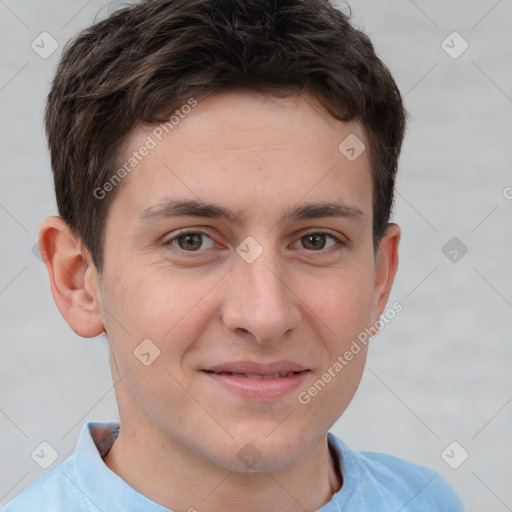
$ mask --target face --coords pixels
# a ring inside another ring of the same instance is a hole
[[[103,325],[111,345],[111,363],[114,376],[124,376],[117,389],[121,420],[139,422],[224,468],[247,470],[240,454],[248,450],[261,457],[257,468],[268,471],[289,467],[319,441],[347,407],[360,381],[366,355],[365,345],[339,372],[332,369],[362,331],[376,321],[385,303],[389,282],[382,285],[372,246],[372,186],[368,150],[351,160],[337,148],[350,134],[368,147],[366,135],[358,124],[336,122],[308,95],[286,99],[239,92],[222,92],[200,102],[161,140],[155,136],[155,126],[136,128],[125,141],[122,157],[126,161],[152,138],[156,143],[124,180],[107,217],[103,270],[98,291]],[[321,379],[324,385],[307,392]],[[376,261],[387,261],[383,252]],[[281,373],[299,372],[285,378]]]

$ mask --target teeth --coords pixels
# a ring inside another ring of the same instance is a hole
[[[270,375],[252,375],[240,373],[228,372],[220,372],[220,374],[238,376],[242,376],[249,379],[272,379],[288,377],[293,375],[298,372],[286,372],[278,373]]]

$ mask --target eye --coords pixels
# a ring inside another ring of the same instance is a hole
[[[335,236],[325,232],[313,232],[302,236],[300,239],[303,247],[309,250],[318,251],[325,249],[328,249],[337,245],[343,245],[343,243],[337,238]]]
[[[205,234],[200,232],[183,232],[183,231],[166,241],[164,245],[170,245],[179,249],[190,252],[196,252],[200,249],[206,249],[214,247],[215,243],[212,238]]]
[[[216,243],[211,237],[202,232],[188,231],[182,231],[167,240],[164,244],[166,246],[171,246],[176,249],[188,252],[201,252],[200,250],[209,249],[215,247]],[[336,246],[344,246],[343,242],[332,234],[325,232],[311,232],[302,236],[297,243],[301,243],[302,247],[310,251],[314,251],[319,252],[323,250],[330,249]]]

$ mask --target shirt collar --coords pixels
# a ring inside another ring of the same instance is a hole
[[[102,459],[118,436],[120,424],[117,420],[108,422],[89,422],[84,424],[81,430],[74,453],[74,467],[76,478],[76,484],[86,500],[90,501],[102,512],[116,511],[131,512],[170,512],[167,508],[149,499],[134,489],[107,466]]]
[[[121,510],[125,512],[170,512],[167,508],[151,500],[134,489],[107,466],[102,458],[108,451],[119,434],[120,423],[116,420],[107,422],[89,422],[84,424],[80,432],[74,453],[74,468],[76,479],[75,484],[87,500],[94,504],[101,511]],[[337,455],[343,477],[343,484],[341,489],[333,495],[331,501],[320,508],[317,512],[326,512],[337,511],[349,501],[356,488],[358,469],[351,451],[342,441],[333,434],[328,432],[328,443]],[[66,475],[72,481],[70,476]]]

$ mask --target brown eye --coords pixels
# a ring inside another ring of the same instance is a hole
[[[308,249],[322,249],[325,245],[325,235],[321,234],[309,234],[302,237],[302,242],[304,247]]]
[[[320,233],[310,233],[305,235],[301,237],[301,243],[303,247],[309,250],[317,251],[335,246],[337,244],[342,244],[337,238],[332,235],[328,233]],[[329,239],[333,241],[327,246]]]
[[[200,248],[202,250],[214,247],[215,243],[211,237],[203,233],[197,232],[181,232],[181,233],[165,242],[165,245],[171,246],[174,248],[183,250],[189,252],[199,252]]]
[[[200,248],[203,242],[202,241],[201,235],[197,234],[188,234],[180,236],[176,239],[178,242],[179,247],[185,250],[190,250],[194,251]]]

